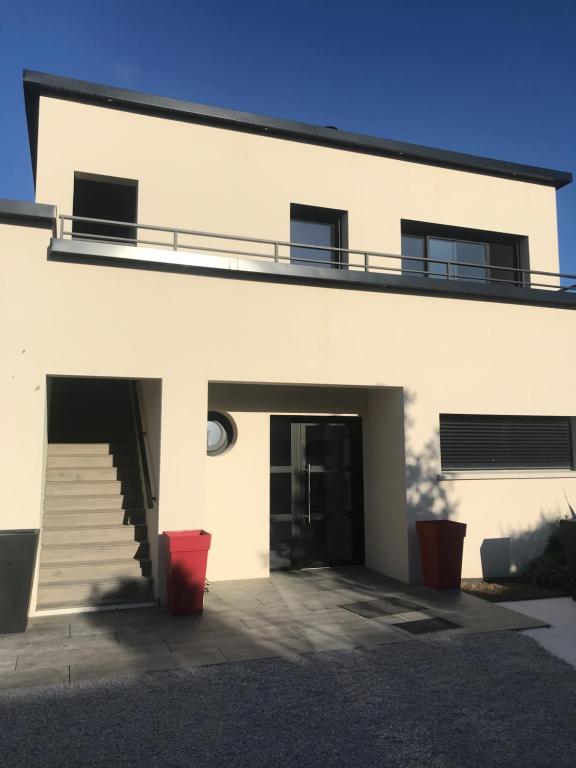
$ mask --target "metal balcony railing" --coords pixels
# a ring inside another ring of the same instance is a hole
[[[77,239],[117,245],[144,246],[170,251],[191,253],[218,258],[235,258],[302,267],[332,268],[370,273],[389,274],[405,277],[417,277],[432,280],[444,279],[489,284],[496,284],[561,292],[576,293],[576,274],[476,264],[399,255],[361,249],[331,247],[185,229],[67,215],[60,215],[59,235],[61,239]],[[411,265],[421,261],[422,269],[407,268],[408,261]],[[319,253],[327,253],[327,258],[319,258]],[[185,263],[179,258],[178,264]]]

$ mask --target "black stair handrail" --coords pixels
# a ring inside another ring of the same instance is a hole
[[[147,434],[143,426],[140,408],[140,403],[137,386],[137,382],[132,380],[130,383],[130,394],[132,406],[134,426],[137,440],[137,449],[147,506],[148,509],[153,509],[158,497],[154,494],[146,447],[146,438]]]

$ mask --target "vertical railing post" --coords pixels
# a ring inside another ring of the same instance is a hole
[[[451,278],[451,264],[450,262],[446,262],[446,277],[449,281]]]
[[[62,215],[60,218],[60,239],[63,239],[64,235],[64,219]]]
[[[278,263],[279,261],[279,247],[278,242],[275,242],[274,245],[274,259],[275,263]]]
[[[368,273],[369,271],[369,257],[368,253],[364,253],[364,262],[365,272]]]
[[[179,231],[175,230],[173,232],[173,250],[176,251],[177,251],[178,247],[178,232]]]

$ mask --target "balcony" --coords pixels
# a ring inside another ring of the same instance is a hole
[[[576,275],[517,268],[510,280],[510,268],[408,257],[374,251],[330,247],[143,224],[64,215],[60,215],[58,236],[52,239],[48,256],[52,260],[117,266],[280,282],[292,282],[346,288],[561,307],[576,308]]]

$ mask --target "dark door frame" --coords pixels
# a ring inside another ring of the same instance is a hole
[[[363,481],[363,447],[362,416],[319,416],[313,415],[271,415],[270,430],[270,437],[272,441],[272,420],[283,421],[292,424],[345,424],[349,426],[352,440],[350,458],[351,488],[351,501],[354,518],[351,534],[354,536],[352,561],[344,563],[326,563],[326,567],[341,565],[363,565],[365,560],[364,504]],[[297,475],[303,475],[303,467],[291,464],[289,470],[287,465],[270,466],[270,473],[290,471],[291,475],[292,542],[294,546],[292,553],[292,560],[289,570],[301,570],[307,568],[303,563],[301,523],[302,513],[302,484]],[[295,436],[293,430],[290,437],[292,457],[296,454],[299,447],[294,445]],[[272,507],[269,514],[272,516]]]

